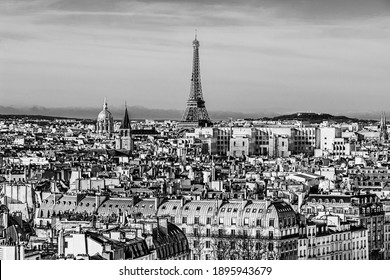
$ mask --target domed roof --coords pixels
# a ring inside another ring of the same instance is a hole
[[[111,112],[108,111],[108,108],[106,100],[104,100],[103,109],[99,114],[97,118],[98,123],[99,122],[103,122],[105,120],[112,122],[113,121],[113,117],[111,113]]]

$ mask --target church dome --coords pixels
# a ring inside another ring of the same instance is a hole
[[[113,121],[113,117],[111,113],[111,112],[108,111],[108,108],[107,103],[108,102],[104,101],[103,109],[99,114],[97,118],[97,121],[100,122],[108,121],[112,122]]]
[[[111,121],[113,120],[113,116],[112,116],[111,112],[109,112],[106,108],[102,110],[99,114],[97,118],[97,121],[104,122],[105,120],[107,121]]]
[[[96,132],[101,135],[109,135],[114,132],[113,125],[114,122],[112,114],[108,111],[108,106],[106,100],[104,100],[103,109],[99,114],[97,118],[97,127]]]

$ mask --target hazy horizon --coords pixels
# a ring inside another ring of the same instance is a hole
[[[200,65],[203,91],[206,107],[210,112],[234,112],[238,114],[280,114],[298,112],[319,112],[351,116],[358,114],[379,115],[390,103],[390,81],[388,77],[390,70],[390,1],[386,0],[258,0],[228,1],[207,0],[140,0],[136,1],[114,0],[2,0],[0,4],[0,95],[2,108],[32,108],[30,111],[41,111],[33,108],[89,108],[96,108],[97,114],[105,96],[111,108],[122,108],[126,100],[129,106],[143,106],[154,110],[182,112],[185,108],[190,86],[192,55],[192,42],[196,28],[200,44]]]
[[[25,107],[3,106],[0,105],[0,115],[39,115],[57,117],[62,117],[88,119],[96,119],[102,108],[86,107],[51,107],[37,106]],[[211,110],[209,112],[211,120],[220,120],[232,118],[233,119],[254,118],[273,117],[297,113],[308,113],[329,114],[329,112],[323,111],[283,111],[282,109],[279,111],[274,111],[270,110],[256,113],[252,112],[217,111]],[[130,118],[133,119],[163,119],[180,120],[185,110],[171,109],[166,109],[150,108],[142,106],[127,106]],[[334,116],[343,116],[365,120],[380,120],[382,112],[376,111],[371,112],[343,112],[333,113]],[[115,120],[120,120],[123,118],[124,110],[124,106],[108,106],[109,111],[111,112]],[[390,116],[390,112],[385,112],[386,114]]]

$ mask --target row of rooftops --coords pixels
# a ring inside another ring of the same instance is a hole
[[[153,198],[140,200],[137,196],[129,198],[112,198],[96,196],[88,196],[80,197],[67,195],[51,194],[43,199],[37,210],[38,213],[42,213],[43,218],[54,213],[57,215],[70,212],[95,214],[103,216],[112,214],[129,213],[140,213],[144,216],[157,216],[171,215],[176,212],[180,212],[184,215],[194,215],[199,216],[216,214],[221,215],[235,216],[240,215],[246,216],[257,215],[265,213],[270,205],[274,205],[278,213],[295,213],[292,207],[288,203],[281,201],[257,200],[201,200],[169,199]]]

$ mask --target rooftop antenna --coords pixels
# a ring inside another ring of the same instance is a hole
[[[195,29],[195,40],[197,40],[197,29]]]

